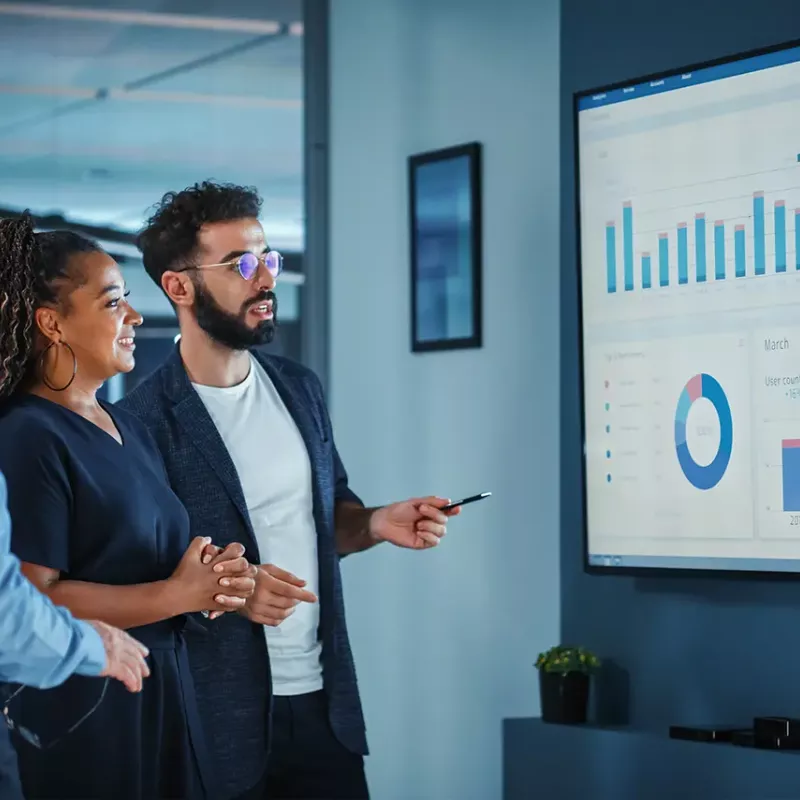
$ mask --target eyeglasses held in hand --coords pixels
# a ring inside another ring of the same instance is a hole
[[[238,258],[222,263],[191,266],[177,271],[185,271],[191,269],[204,269],[220,267],[235,267],[243,279],[250,280],[256,275],[260,263],[263,263],[274,280],[283,272],[283,256],[277,251],[271,250],[259,256],[251,252],[242,253]]]
[[[9,703],[22,692],[25,686],[20,686],[7,700],[2,712],[6,725],[10,731],[15,732],[25,741],[40,750],[47,750],[54,746],[74,731],[94,713],[102,702],[106,694],[110,679],[106,676],[99,698],[92,708],[63,734],[54,740],[44,744],[38,735],[23,726],[16,724],[9,715]]]

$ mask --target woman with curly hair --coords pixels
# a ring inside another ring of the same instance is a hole
[[[0,469],[6,476],[13,527],[12,547],[28,579],[55,602],[82,619],[98,619],[127,630],[148,647],[151,675],[140,694],[129,694],[122,685],[75,676],[58,688],[43,691],[13,687],[8,717],[12,718],[24,793],[27,798],[143,800],[213,797],[183,633],[192,624],[206,634],[193,612],[218,612],[240,607],[255,587],[246,563],[230,548],[215,557],[205,550],[208,539],[190,539],[188,513],[169,486],[162,461],[148,431],[136,418],[98,399],[97,391],[108,378],[133,369],[136,330],[143,318],[129,305],[119,265],[95,243],[68,231],[36,233],[28,215],[18,220],[0,220]]]

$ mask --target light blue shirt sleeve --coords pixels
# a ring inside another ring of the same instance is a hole
[[[103,671],[106,661],[105,649],[98,633],[87,623],[74,619],[66,609],[54,606],[51,601],[37,590],[21,573],[18,559],[10,553],[11,521],[8,513],[5,480],[0,473],[0,681],[19,683],[39,688],[48,688],[59,685],[74,674],[97,676]]]

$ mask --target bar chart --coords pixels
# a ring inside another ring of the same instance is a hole
[[[791,226],[787,218],[786,201],[783,197],[771,200],[768,208],[765,193],[759,190],[752,193],[752,203],[748,213],[738,216],[735,220],[715,219],[709,222],[705,211],[696,211],[689,219],[676,219],[671,229],[635,235],[636,209],[634,202],[628,199],[621,204],[619,219],[606,221],[606,289],[609,294],[617,293],[621,284],[625,292],[668,287],[675,282],[679,285],[755,277],[786,272],[790,262],[794,271],[800,271],[800,208],[795,208],[791,214]],[[673,275],[671,269],[671,252],[676,255],[677,275]],[[654,278],[654,253],[657,264],[657,282]],[[635,244],[643,244],[638,251]],[[621,264],[617,257],[622,252]]]

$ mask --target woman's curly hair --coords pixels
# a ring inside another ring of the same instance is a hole
[[[66,284],[80,285],[83,277],[70,268],[70,259],[75,254],[101,251],[98,244],[70,231],[35,232],[32,217],[26,212],[18,219],[0,219],[0,400],[6,399],[14,393],[29,373],[35,357],[35,311],[43,305],[65,304],[67,298],[62,291]]]

